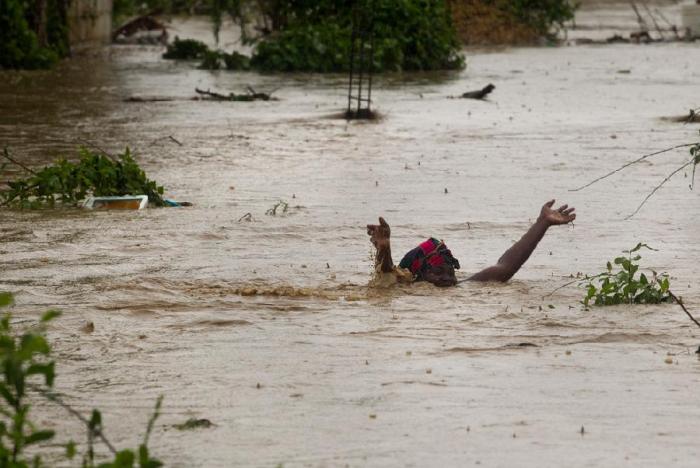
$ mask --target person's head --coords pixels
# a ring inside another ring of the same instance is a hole
[[[450,264],[445,263],[436,266],[432,265],[428,265],[422,276],[424,280],[429,282],[438,287],[447,287],[456,285],[457,281],[454,267]]]

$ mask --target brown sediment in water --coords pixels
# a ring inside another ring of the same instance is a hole
[[[564,459],[577,467],[621,460],[636,466],[691,466],[697,458],[698,408],[688,391],[697,385],[699,335],[676,305],[582,309],[583,290],[572,285],[541,299],[578,272],[593,274],[605,269],[605,261],[641,240],[658,249],[643,258],[656,271],[668,271],[691,311],[698,308],[700,196],[679,173],[630,222],[620,220],[688,154],[683,148],[578,192],[568,191],[637,157],[697,137],[696,128],[657,120],[661,116],[688,108],[700,71],[693,44],[657,44],[646,48],[627,46],[507,49],[469,55],[469,69],[461,73],[378,75],[373,97],[390,118],[368,126],[323,118],[346,105],[347,77],[210,72],[163,61],[157,48],[121,48],[98,59],[71,59],[50,72],[26,73],[0,72],[0,139],[34,167],[74,150],[79,137],[111,150],[133,147],[140,165],[175,197],[195,201],[193,208],[114,212],[0,211],[0,289],[18,293],[13,317],[26,322],[52,306],[65,311],[48,329],[58,361],[56,387],[82,409],[101,408],[106,429],[119,447],[133,446],[134,428],[143,428],[156,397],[164,393],[163,413],[151,436],[151,452],[170,466],[469,466],[559,466]],[[493,263],[526,229],[549,197],[578,207],[576,227],[552,228],[519,274],[508,284],[463,283],[448,289],[424,283],[368,288],[373,266],[365,226],[383,215],[391,225],[394,260],[429,236],[443,238],[462,265],[458,280]],[[123,96],[152,94],[154,82],[165,96],[189,96],[195,86],[226,89],[282,87],[285,99],[277,103],[256,102],[241,108],[186,100],[143,105],[122,103]],[[40,404],[31,410],[61,435],[84,434],[61,410]],[[491,102],[444,99],[490,81],[499,87]],[[217,426],[201,433],[164,430],[193,416],[213,420]],[[267,216],[266,211],[280,199],[306,206],[291,216]],[[183,144],[152,144],[170,134]],[[193,32],[211,38],[208,23]],[[91,334],[81,331],[88,321],[95,325]],[[236,221],[249,212],[256,222]]]

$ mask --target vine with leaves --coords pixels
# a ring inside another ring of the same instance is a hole
[[[80,466],[86,468],[159,468],[164,464],[150,455],[148,444],[155,422],[160,414],[162,396],[158,398],[154,411],[149,418],[143,440],[137,450],[126,449],[118,450],[109,440],[105,434],[100,411],[94,408],[88,418],[65,402],[63,397],[54,389],[56,363],[51,358],[51,347],[45,336],[47,325],[62,314],[56,310],[50,310],[43,314],[38,324],[19,335],[13,328],[10,313],[6,313],[0,320],[0,466],[4,468],[23,468],[44,466],[41,454],[27,455],[26,450],[34,445],[50,443],[56,435],[54,430],[37,427],[30,417],[32,405],[31,400],[36,395],[62,407],[84,424],[87,431],[87,439]],[[105,462],[97,462],[95,450],[95,442],[101,442],[111,453],[112,459]],[[71,440],[64,446],[66,459],[73,460],[78,453],[78,445]],[[0,292],[0,309],[6,309],[14,304],[14,296],[7,292]]]
[[[128,147],[123,153],[115,156],[103,151],[94,151],[83,147],[78,150],[79,161],[74,163],[64,159],[57,160],[54,164],[39,170],[32,170],[12,156],[6,147],[2,155],[7,162],[21,168],[29,176],[8,181],[8,189],[0,191],[0,206],[8,206],[18,208],[31,208],[52,207],[59,203],[66,205],[74,205],[89,195],[98,196],[147,195],[150,203],[159,206],[166,206],[163,197],[164,189],[155,182],[149,179],[133,157]],[[0,165],[1,172],[5,165]]]

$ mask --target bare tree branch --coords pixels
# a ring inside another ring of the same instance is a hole
[[[3,150],[3,156],[11,162],[16,165],[28,172],[34,175],[37,173],[23,164],[17,161],[10,156],[9,153],[8,149],[5,147]]]
[[[694,158],[689,161],[678,168],[671,173],[646,196],[642,202],[633,213],[626,217],[625,220],[632,218],[635,214],[639,212],[644,205],[654,194],[658,190],[676,174],[682,170],[689,165],[695,163]]]
[[[627,163],[612,171],[602,176],[597,178],[590,182],[580,187],[574,189],[570,189],[571,192],[579,191],[590,186],[599,181],[611,176],[620,171],[630,166],[648,158],[657,155],[681,148],[693,146],[697,145],[699,143],[690,143],[686,144],[678,145],[645,155],[637,159]]]
[[[700,322],[693,317],[687,309],[683,303],[682,299],[680,299],[674,294],[670,291],[668,291],[669,296],[678,304],[693,322],[699,327],[700,327]]]
[[[44,389],[31,383],[26,386],[35,391],[51,401],[64,408],[88,427],[90,427],[90,421],[79,412],[62,400],[58,394]],[[114,455],[118,454],[115,448],[110,442],[99,428],[97,428],[93,431],[96,436],[98,436],[102,441]]]

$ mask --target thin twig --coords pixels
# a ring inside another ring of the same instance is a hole
[[[10,156],[9,153],[8,149],[5,147],[3,150],[3,156],[11,162],[16,165],[28,172],[34,175],[37,173],[23,164],[17,161]]]
[[[169,135],[168,138],[172,141],[179,145],[179,146],[183,146],[183,144],[171,135]]]
[[[656,29],[660,36],[661,40],[665,40],[664,39],[663,33],[660,27],[652,13],[649,8],[645,0],[642,4],[653,23]]]
[[[641,30],[643,31],[647,31],[648,29],[646,22],[643,18],[639,12],[637,7],[634,1],[630,1],[631,6],[635,13],[637,17],[637,20]]]
[[[648,158],[657,155],[671,151],[677,149],[685,147],[694,146],[699,143],[690,143],[688,144],[676,145],[676,146],[645,155],[637,159],[627,163],[612,171],[602,176],[597,178],[590,182],[580,187],[574,189],[570,189],[571,192],[579,191],[590,186],[599,181],[611,176],[620,171],[630,166]]]
[[[585,275],[584,277],[575,279],[575,280],[566,283],[556,288],[546,295],[542,296],[542,299],[552,296],[556,292],[566,287],[576,283],[580,283],[586,281],[590,281],[594,279],[609,274],[607,273],[601,273],[596,275],[592,276]]]
[[[78,137],[78,141],[84,144],[89,147],[91,147],[99,151],[108,157],[114,162],[118,162],[116,158],[111,154],[105,150],[95,144],[92,143],[86,140],[79,138]]]
[[[82,414],[66,403],[60,398],[58,394],[45,390],[38,386],[31,384],[26,385],[31,389],[37,392],[46,398],[62,407],[82,422],[89,428],[90,426],[90,421],[82,415]],[[116,455],[117,451],[104,434],[101,429],[95,428],[92,432],[99,437],[112,453]]]
[[[671,173],[646,196],[642,202],[633,213],[626,217],[625,220],[632,218],[635,214],[639,212],[644,205],[654,194],[658,190],[676,174],[682,170],[689,165],[695,163],[694,159],[689,161],[675,170]]]
[[[668,291],[669,296],[678,304],[693,322],[699,327],[700,327],[700,322],[693,317],[687,309],[683,303],[682,299],[680,299],[674,294],[670,291]]]
[[[655,8],[654,11],[668,26],[672,31],[674,27],[675,27],[675,25],[671,23],[661,11],[657,8]]]

